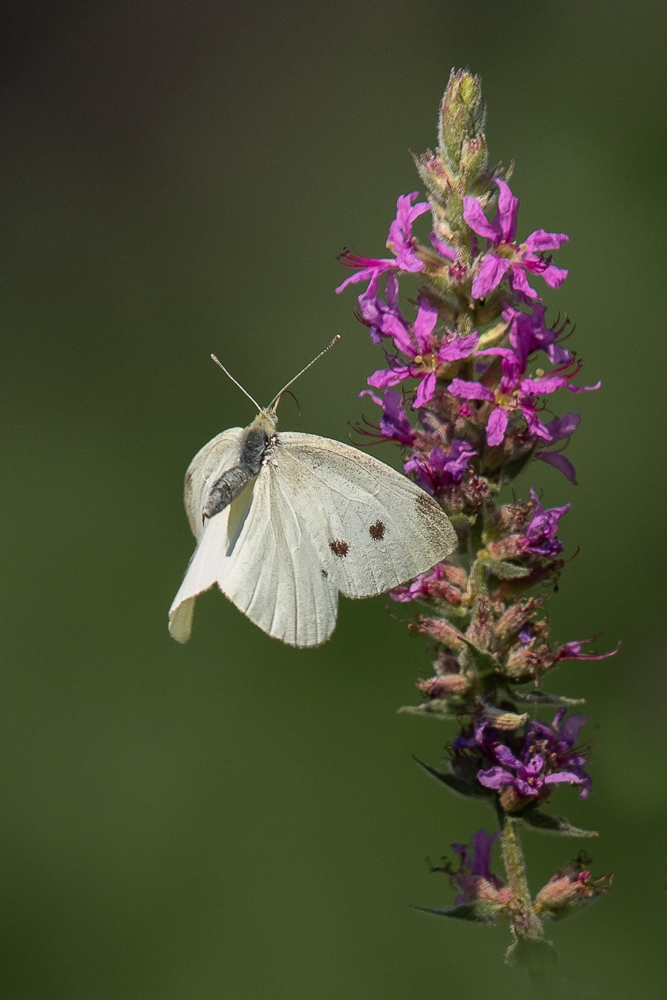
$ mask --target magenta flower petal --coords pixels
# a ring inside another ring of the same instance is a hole
[[[581,415],[577,413],[568,411],[561,416],[553,419],[545,425],[550,435],[551,442],[555,442],[570,437],[578,427],[581,419]]]
[[[510,283],[513,289],[528,299],[537,299],[539,294],[530,286],[524,271],[521,266],[516,266],[512,268],[510,279]]]
[[[383,407],[383,400],[377,396],[370,390],[363,390],[358,394],[358,398],[365,396],[369,396],[378,406]],[[395,390],[386,390],[389,391],[395,392]],[[399,393],[394,393],[397,395]]]
[[[499,743],[493,746],[493,754],[500,763],[506,767],[519,768],[523,766],[520,760],[518,760],[508,747],[503,744]]]
[[[575,744],[579,737],[580,730],[584,724],[588,721],[588,716],[584,714],[575,714],[564,719],[561,725],[559,719],[559,733],[571,746]],[[556,728],[556,720],[554,720],[554,728]]]
[[[533,777],[541,773],[544,766],[544,759],[540,754],[536,754],[527,761],[525,767],[525,771],[528,776]]]
[[[551,443],[551,438],[548,430],[544,424],[540,421],[533,407],[529,406],[522,402],[520,408],[525,420],[530,433],[546,442]]]
[[[538,379],[524,379],[521,383],[521,392],[530,396],[537,396],[546,394],[550,394],[565,386],[569,388],[568,379],[562,376],[548,376]]]
[[[563,543],[556,537],[558,531],[560,518],[570,510],[570,504],[545,510],[542,505],[535,490],[531,488],[530,492],[531,498],[535,506],[535,511],[524,533],[519,540],[522,551],[547,558],[555,558],[563,549]]]
[[[514,239],[516,232],[516,224],[519,205],[519,199],[513,195],[509,186],[506,182],[500,179],[496,178],[495,182],[500,190],[498,202],[498,211],[495,223],[500,232],[502,241],[506,243],[511,243]]]
[[[563,474],[574,485],[578,485],[578,481],[576,477],[576,470],[572,462],[563,453],[544,451],[536,453],[535,458],[545,462],[551,465]]]
[[[529,252],[542,252],[550,250],[559,249],[564,243],[569,241],[569,235],[563,234],[549,233],[541,229],[530,234],[524,242],[524,245]]]
[[[581,652],[582,646],[592,641],[595,637],[591,637],[587,639],[571,642],[565,644],[559,648],[556,654],[557,661],[570,659],[579,660],[592,661],[605,659],[614,655],[618,652],[618,648],[604,654],[585,653]]]
[[[598,381],[595,385],[589,386],[582,386],[568,385],[567,387],[570,392],[574,393],[578,393],[588,391],[595,391],[601,387],[601,381]]]
[[[485,771],[481,770],[477,772],[477,780],[485,787],[497,790],[506,786],[514,784],[517,779],[502,767],[496,766]]]
[[[419,306],[417,316],[414,323],[413,330],[415,339],[420,353],[427,353],[430,351],[431,339],[431,335],[438,319],[438,313],[437,308],[431,305],[427,300],[421,299]]]
[[[459,398],[484,400],[493,401],[494,397],[493,392],[478,382],[467,381],[456,378],[452,380],[448,390],[451,394]]]
[[[436,377],[434,372],[430,372],[423,378],[419,384],[415,400],[413,404],[413,408],[419,408],[432,399],[435,391],[436,381]]]
[[[417,353],[409,332],[407,325],[400,316],[394,313],[387,313],[383,316],[381,327],[382,333],[392,338],[397,349],[410,358],[414,358]]]
[[[497,227],[488,221],[477,198],[473,197],[464,197],[463,202],[463,217],[468,226],[477,234],[485,237],[495,243],[499,242],[500,233]]]
[[[456,250],[447,243],[441,240],[436,235],[432,230],[429,236],[430,240],[433,246],[438,252],[442,256],[452,262],[456,260]]]
[[[392,312],[398,312],[398,307],[399,285],[396,275],[391,273],[387,275],[385,295],[388,309]]]
[[[391,370],[378,370],[367,378],[367,384],[380,388],[394,386],[398,384],[411,376],[411,369],[406,366],[398,366]]]
[[[585,780],[583,777],[567,771],[560,772],[555,772],[544,777],[544,784],[556,784],[560,783],[583,784]]]
[[[412,238],[412,226],[415,220],[430,209],[429,201],[414,204],[419,192],[416,191],[406,195],[400,195],[397,200],[397,208],[396,217],[390,227],[386,245],[396,253],[396,247],[401,248]]]
[[[463,337],[458,337],[448,343],[443,344],[438,353],[438,360],[440,364],[449,361],[460,360],[469,357],[476,347],[480,336],[476,332]]]
[[[490,881],[494,878],[490,870],[491,853],[493,845],[500,835],[499,830],[492,834],[488,833],[485,829],[480,829],[471,838],[474,850],[470,863],[470,869],[473,874],[478,875]]]
[[[568,269],[559,268],[552,264],[546,267],[544,271],[540,272],[546,284],[552,288],[557,288],[561,286],[568,274]]]
[[[492,412],[489,418],[486,429],[486,435],[487,441],[490,446],[495,446],[502,443],[508,423],[509,418],[507,412],[497,406]]]
[[[483,298],[499,285],[510,266],[510,261],[504,258],[500,258],[490,252],[483,260],[480,269],[473,282],[471,291],[473,297],[478,299]]]

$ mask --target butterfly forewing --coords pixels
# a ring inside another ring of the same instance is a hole
[[[303,523],[329,579],[348,597],[361,598],[385,592],[429,569],[452,551],[457,543],[456,535],[447,517],[436,502],[407,478],[374,458],[340,442],[313,435],[288,432],[281,435],[270,459],[295,511]]]

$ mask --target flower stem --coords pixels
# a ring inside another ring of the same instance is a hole
[[[525,863],[518,832],[518,821],[504,813],[501,822],[501,839],[502,853],[509,886],[515,901],[516,913],[514,920],[514,930],[519,937],[536,939],[544,936],[542,924],[533,907],[526,876]]]

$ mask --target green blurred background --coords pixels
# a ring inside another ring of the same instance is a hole
[[[585,417],[569,451],[580,472],[578,489],[540,462],[519,483],[544,487],[547,504],[574,503],[561,531],[570,549],[582,545],[549,609],[556,642],[602,633],[598,647],[624,646],[614,661],[563,666],[551,689],[588,698],[595,792],[587,804],[565,788],[554,804],[579,825],[603,831],[589,849],[598,871],[617,871],[613,893],[580,917],[550,930],[562,957],[555,978],[563,998],[664,997],[667,842],[667,693],[664,627],[664,326],[667,13],[663,3],[400,2],[339,3],[115,0],[114,4],[25,0],[0,15],[0,304],[2,336],[2,663],[0,693],[0,883],[2,995],[9,1000],[337,998],[379,1000],[466,995],[523,996],[522,979],[501,964],[508,928],[485,930],[419,916],[407,904],[444,905],[453,894],[424,862],[493,820],[485,809],[450,797],[415,770],[411,752],[435,763],[452,731],[432,721],[396,716],[396,707],[415,700],[414,680],[429,668],[424,646],[404,628],[411,611],[382,599],[341,605],[338,629],[323,649],[299,652],[266,638],[216,593],[199,600],[193,639],[182,648],[168,638],[165,615],[193,547],[181,505],[182,475],[193,453],[218,430],[251,420],[252,407],[207,358],[213,350],[262,402],[338,332],[343,342],[298,385],[303,429],[344,439],[363,409],[356,396],[380,358],[352,316],[355,292],[336,298],[341,246],[381,252],[398,194],[419,187],[408,151],[434,145],[437,104],[452,65],[467,65],[484,76],[492,157],[517,163],[512,186],[521,197],[520,236],[538,227],[571,234],[559,258],[572,275],[548,303],[575,318],[587,382],[602,377],[603,392],[576,398]],[[532,885],[538,889],[583,843],[536,837],[527,840]],[[296,427],[296,410],[288,399],[281,425]]]

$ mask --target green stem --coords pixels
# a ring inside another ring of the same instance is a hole
[[[517,909],[514,925],[517,935],[526,938],[543,938],[544,934],[542,925],[533,906],[527,881],[523,854],[518,834],[518,825],[519,821],[504,813],[501,823],[501,842],[503,859],[508,881]]]

